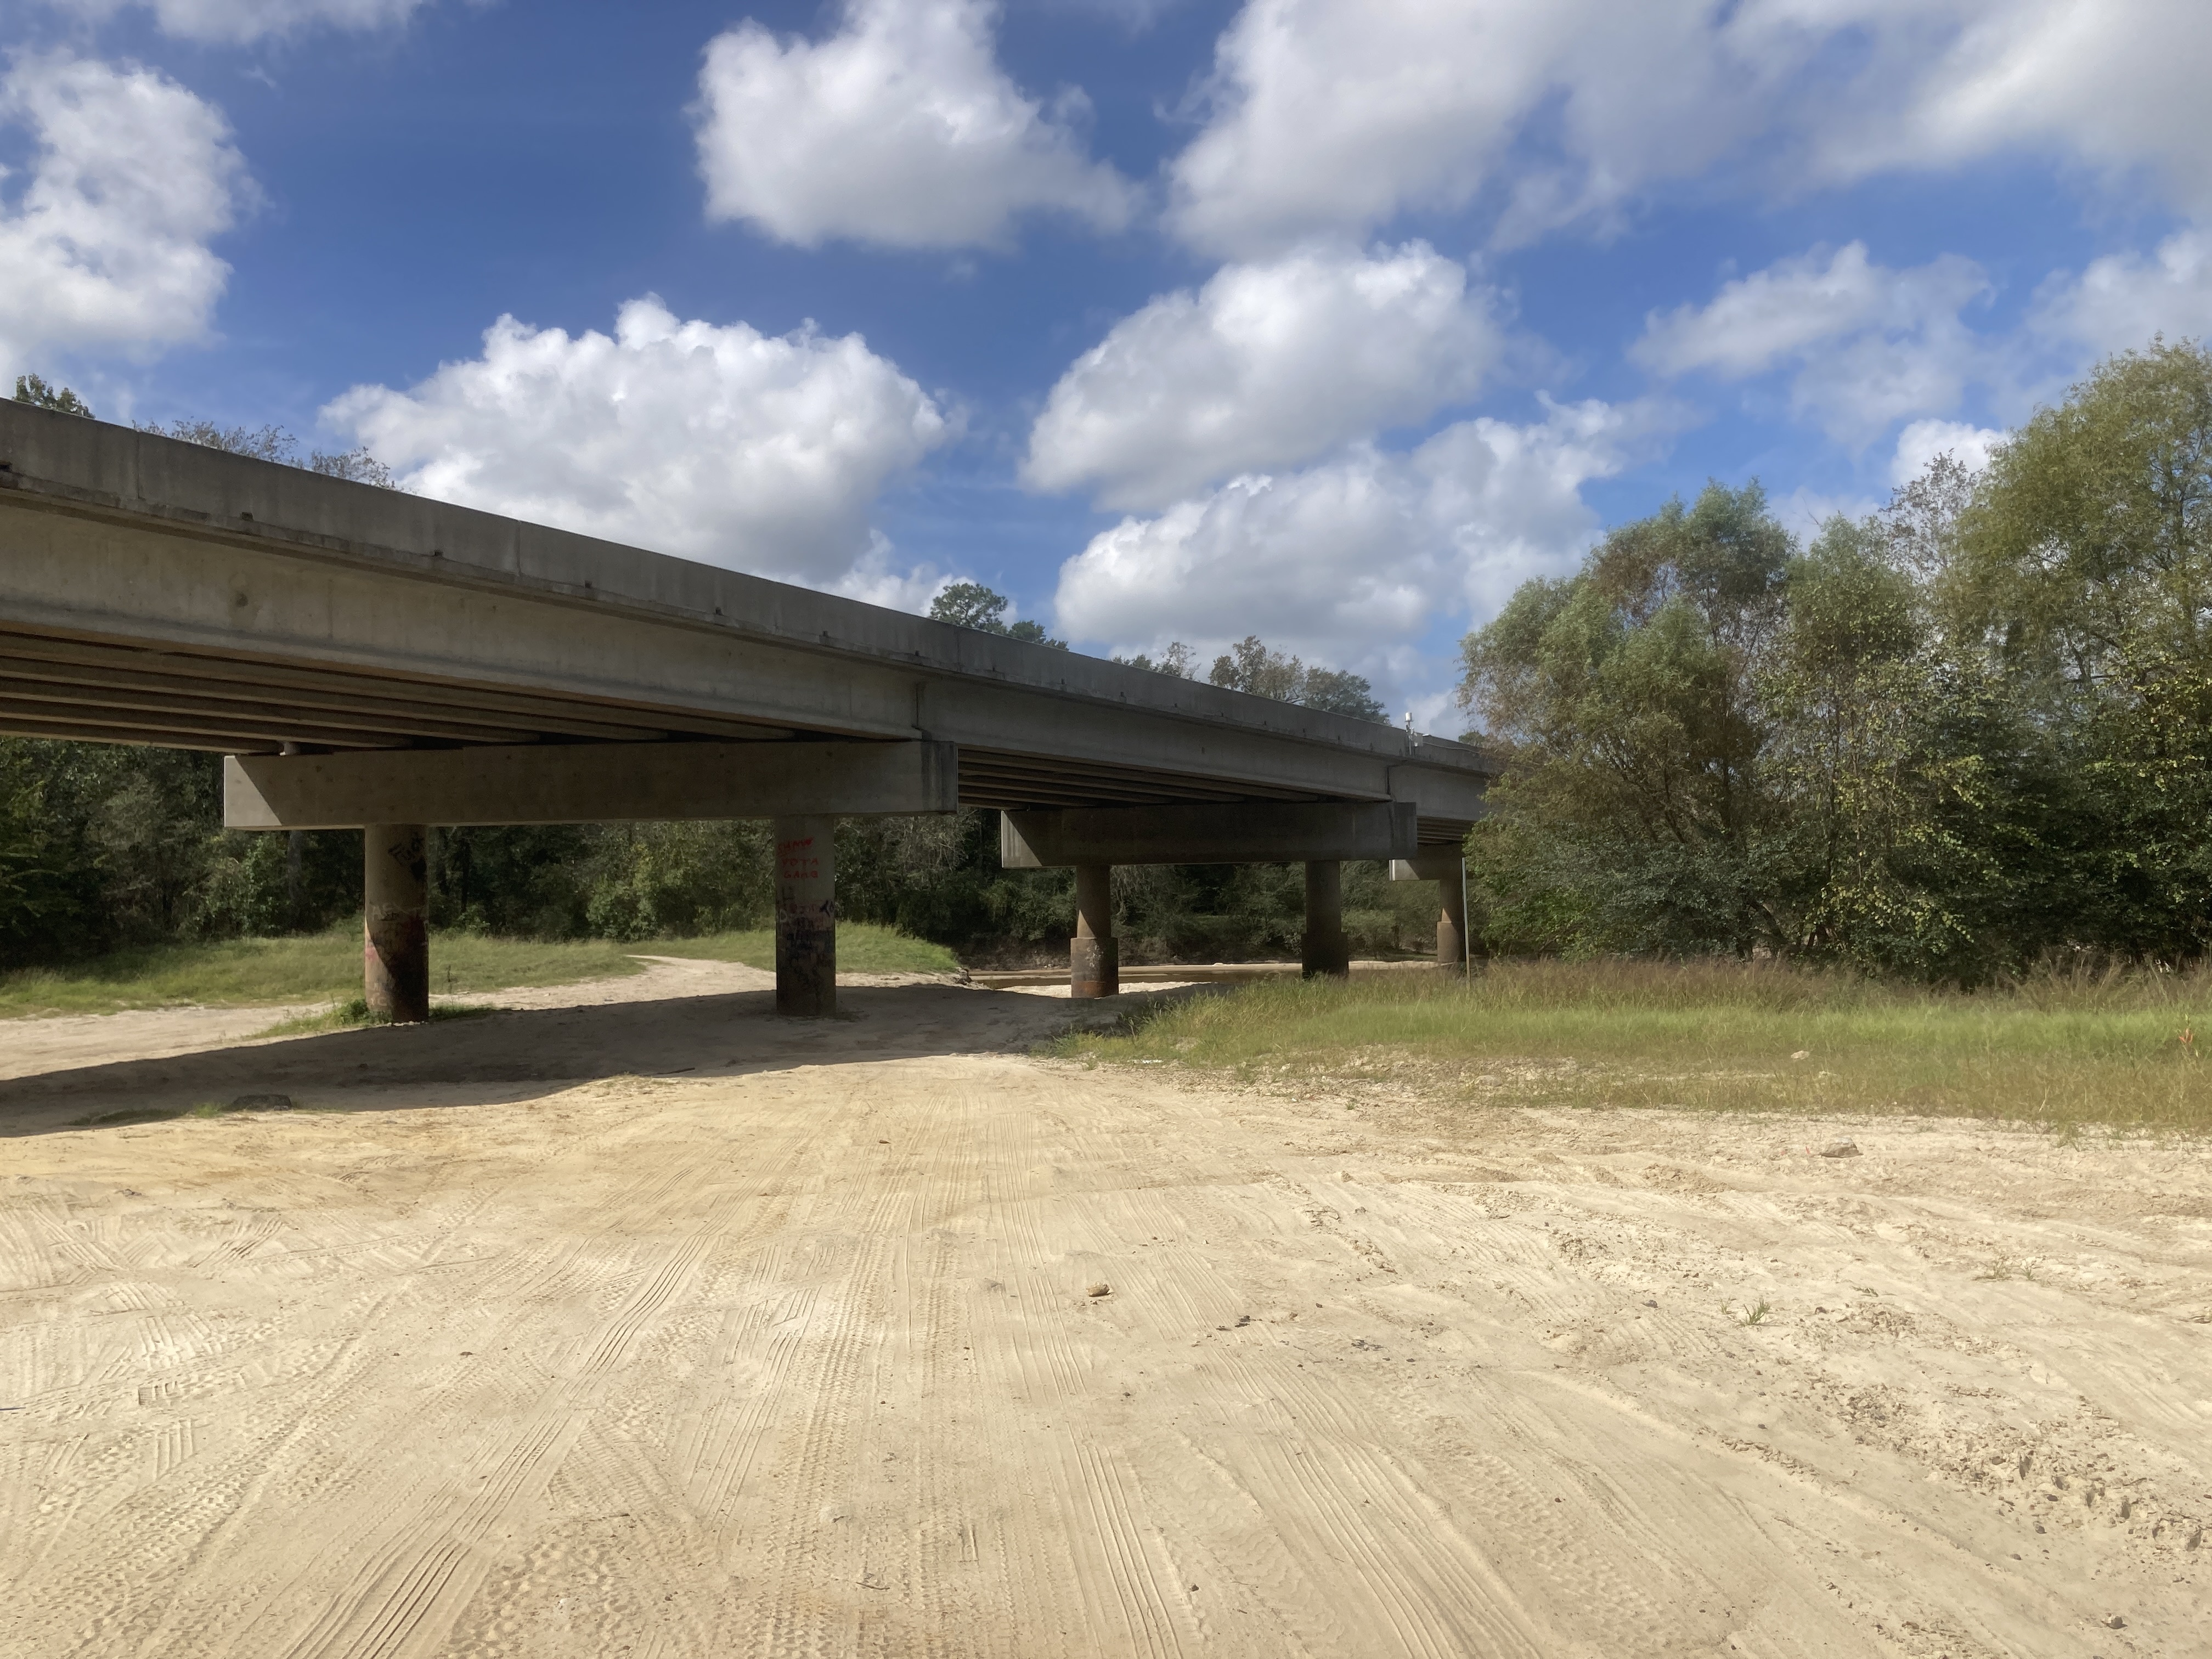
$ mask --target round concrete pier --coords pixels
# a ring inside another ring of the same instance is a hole
[[[1348,976],[1350,965],[1347,943],[1342,928],[1341,864],[1336,860],[1315,860],[1305,864],[1305,922],[1301,959],[1305,975]]]
[[[775,843],[776,1012],[783,1015],[809,1018],[833,1017],[836,1009],[834,816],[811,815],[775,818],[771,822]]]
[[[1452,971],[1464,971],[1468,958],[1468,931],[1465,878],[1463,869],[1455,865],[1448,875],[1438,879],[1440,911],[1437,931],[1437,963],[1439,968]]]
[[[1071,998],[1092,999],[1118,995],[1119,988],[1118,941],[1112,934],[1111,866],[1085,865],[1076,866],[1076,931],[1071,941]]]
[[[427,931],[427,830],[422,825],[373,824],[364,827],[364,998],[372,1012],[396,1023],[419,1023],[429,1018],[429,973]]]

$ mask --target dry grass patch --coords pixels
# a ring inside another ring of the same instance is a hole
[[[342,1006],[358,994],[362,981],[361,925],[356,921],[311,936],[213,941],[121,951],[66,967],[0,972],[0,1019],[176,1006],[248,1006],[326,1002]],[[692,938],[622,943],[610,940],[539,941],[434,931],[431,941],[431,988],[438,995],[475,994],[631,976],[643,971],[640,956],[661,955],[734,962],[773,969],[773,933],[754,930]],[[839,928],[840,969],[855,972],[951,972],[959,967],[951,951],[886,927],[847,923]],[[337,1024],[362,1023],[332,1016]]]
[[[362,940],[358,922],[316,934],[273,939],[223,940],[121,951],[62,968],[22,969],[0,975],[0,1018],[111,1012],[126,1009],[175,1006],[249,1006],[343,1000],[358,994],[362,981]],[[441,933],[432,939],[432,988],[442,995],[633,975],[642,969],[630,952],[640,948],[605,941],[542,942]]]
[[[1264,983],[1145,1011],[1113,1034],[1072,1032],[1055,1046],[1066,1056],[1230,1070],[1245,1076],[1399,1086],[1410,1092],[1522,1103],[1824,1113],[1910,1113],[2070,1124],[2111,1123],[2200,1130],[2212,1126],[2212,1094],[2196,1037],[2212,1013],[2212,976],[2156,973],[2046,974],[1977,993],[1945,992],[1766,964],[1605,963],[1497,963],[1469,980],[1408,974],[1351,981]]]

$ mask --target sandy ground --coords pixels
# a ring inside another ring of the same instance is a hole
[[[0,1025],[0,1651],[10,1656],[811,1655],[2203,1655],[2212,1627],[2212,1150],[2197,1142],[2046,1136],[1917,1121],[1848,1125],[1862,1156],[1824,1158],[1834,1124],[1284,1098],[1027,1056],[1071,1012],[1048,998],[932,984],[854,986],[836,1023],[777,1021],[763,992],[695,964],[474,1021],[240,1045],[232,1015],[204,1014],[198,1053],[172,1015]],[[73,1118],[276,1090],[313,1110],[79,1128]]]

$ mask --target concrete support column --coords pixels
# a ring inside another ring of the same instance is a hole
[[[1304,973],[1309,977],[1321,975],[1347,977],[1349,970],[1348,949],[1342,927],[1341,863],[1335,860],[1315,860],[1305,864],[1305,921],[1302,956]]]
[[[811,1018],[835,1016],[836,1004],[834,816],[806,815],[772,819],[775,869],[775,933],[776,1013]]]
[[[1071,942],[1071,997],[1078,1000],[1118,995],[1118,942],[1113,935],[1110,865],[1083,865],[1076,867],[1076,929]]]
[[[1468,931],[1464,868],[1457,867],[1438,880],[1440,913],[1437,930],[1437,961],[1438,967],[1452,971],[1463,971],[1467,960]]]
[[[374,824],[364,826],[364,996],[370,1011],[395,1023],[418,1023],[429,1018],[429,972],[427,930],[427,830],[422,825]]]

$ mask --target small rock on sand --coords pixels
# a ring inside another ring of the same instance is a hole
[[[1820,1150],[1820,1156],[1830,1158],[1842,1158],[1860,1156],[1860,1151],[1853,1139],[1843,1138],[1832,1141]]]
[[[1092,1284],[1087,1287],[1085,1294],[1091,1297],[1102,1297],[1111,1294],[1111,1285],[1103,1282]]]

